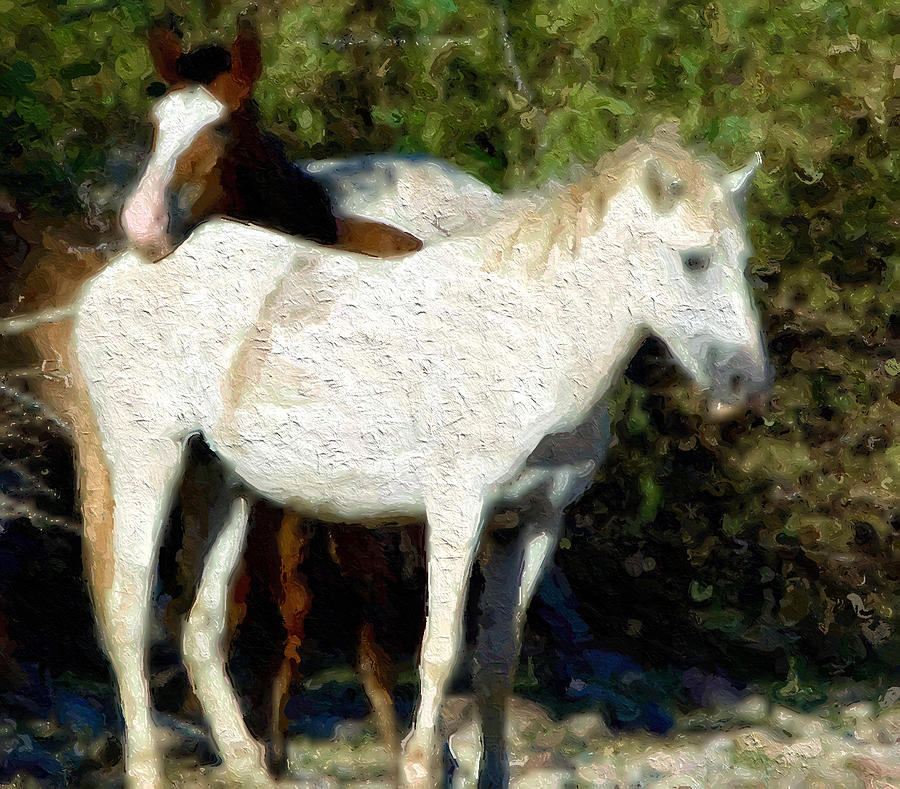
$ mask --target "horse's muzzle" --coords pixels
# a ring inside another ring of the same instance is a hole
[[[774,380],[772,367],[766,357],[751,353],[745,350],[740,350],[726,356],[720,356],[714,352],[708,357],[710,384],[708,395],[710,415],[718,419],[728,419],[743,411],[748,407],[755,411],[764,410],[769,401],[769,396]]]

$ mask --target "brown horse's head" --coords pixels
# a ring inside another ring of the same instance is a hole
[[[228,204],[218,174],[228,146],[231,117],[249,102],[253,87],[261,72],[259,37],[247,21],[240,23],[237,36],[230,50],[218,45],[205,45],[185,52],[176,33],[167,27],[158,27],[150,32],[149,49],[158,75],[167,83],[169,90],[154,106],[151,116],[154,126],[154,147],[139,183],[126,202],[121,217],[123,228],[130,242],[156,257],[169,251],[180,222],[179,211],[187,212],[191,218],[200,219],[214,213],[228,213]]]
[[[124,206],[121,222],[129,241],[155,258],[166,255],[188,229],[212,215],[222,214],[363,254],[390,257],[420,249],[421,241],[398,229],[365,219],[335,216],[331,200],[324,186],[288,159],[279,139],[261,132],[255,107],[251,99],[253,87],[261,72],[260,37],[248,20],[242,20],[230,50],[212,43],[185,52],[175,31],[159,26],[150,33],[149,46],[157,72],[170,88],[151,111],[155,126],[154,147],[142,178]]]
[[[245,19],[239,22],[237,36],[229,50],[217,44],[204,45],[184,52],[177,34],[169,27],[159,26],[150,31],[149,48],[157,73],[172,90],[192,84],[204,84],[215,97],[232,110],[236,110],[250,97],[254,85],[261,73],[262,65],[260,43],[258,33],[252,23]]]

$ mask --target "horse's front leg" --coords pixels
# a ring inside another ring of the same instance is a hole
[[[473,661],[473,683],[482,723],[482,752],[478,775],[478,789],[502,789],[507,786],[509,778],[505,733],[506,708],[520,651],[523,627],[527,610],[543,571],[558,542],[562,520],[561,512],[552,507],[549,502],[543,502],[529,510],[524,516],[522,525],[511,535],[508,529],[487,535],[481,561],[481,569],[485,584],[480,603],[479,631]]]
[[[485,503],[480,496],[462,494],[454,496],[447,490],[439,497],[434,497],[428,502],[426,514],[427,612],[419,665],[420,696],[412,730],[405,742],[401,765],[401,783],[411,789],[432,789],[443,784],[442,744],[439,740],[439,719],[447,684],[456,665],[463,629],[463,613],[474,557],[480,537]]]
[[[274,784],[264,765],[264,749],[252,737],[247,729],[233,688],[227,673],[223,643],[227,620],[227,605],[230,587],[243,555],[249,519],[249,505],[245,497],[236,497],[228,504],[224,525],[209,551],[195,601],[183,630],[183,648],[185,660],[195,692],[210,726],[213,738],[221,756],[226,773],[241,786],[267,787]]]

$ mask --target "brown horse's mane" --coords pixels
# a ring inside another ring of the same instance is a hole
[[[338,221],[333,210],[331,198],[324,186],[289,159],[283,142],[275,136],[261,131],[258,107],[252,99],[247,99],[232,113],[230,119],[230,136],[219,164],[220,185],[225,198],[222,213],[237,219],[261,225],[328,245],[337,243],[339,236]]]
[[[390,257],[418,250],[423,245],[417,238],[397,228],[370,220],[339,215],[324,184],[288,158],[283,140],[262,130],[258,108],[252,99],[247,98],[231,114],[223,153],[216,166],[217,192],[214,212],[328,245],[379,257]],[[209,207],[204,215],[196,217],[199,222],[213,212]]]

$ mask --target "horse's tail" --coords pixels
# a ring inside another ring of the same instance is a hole
[[[15,316],[0,320],[0,335],[12,336],[24,334],[40,325],[52,323],[73,318],[77,313],[77,304],[72,304],[65,307],[55,307],[20,316]]]

